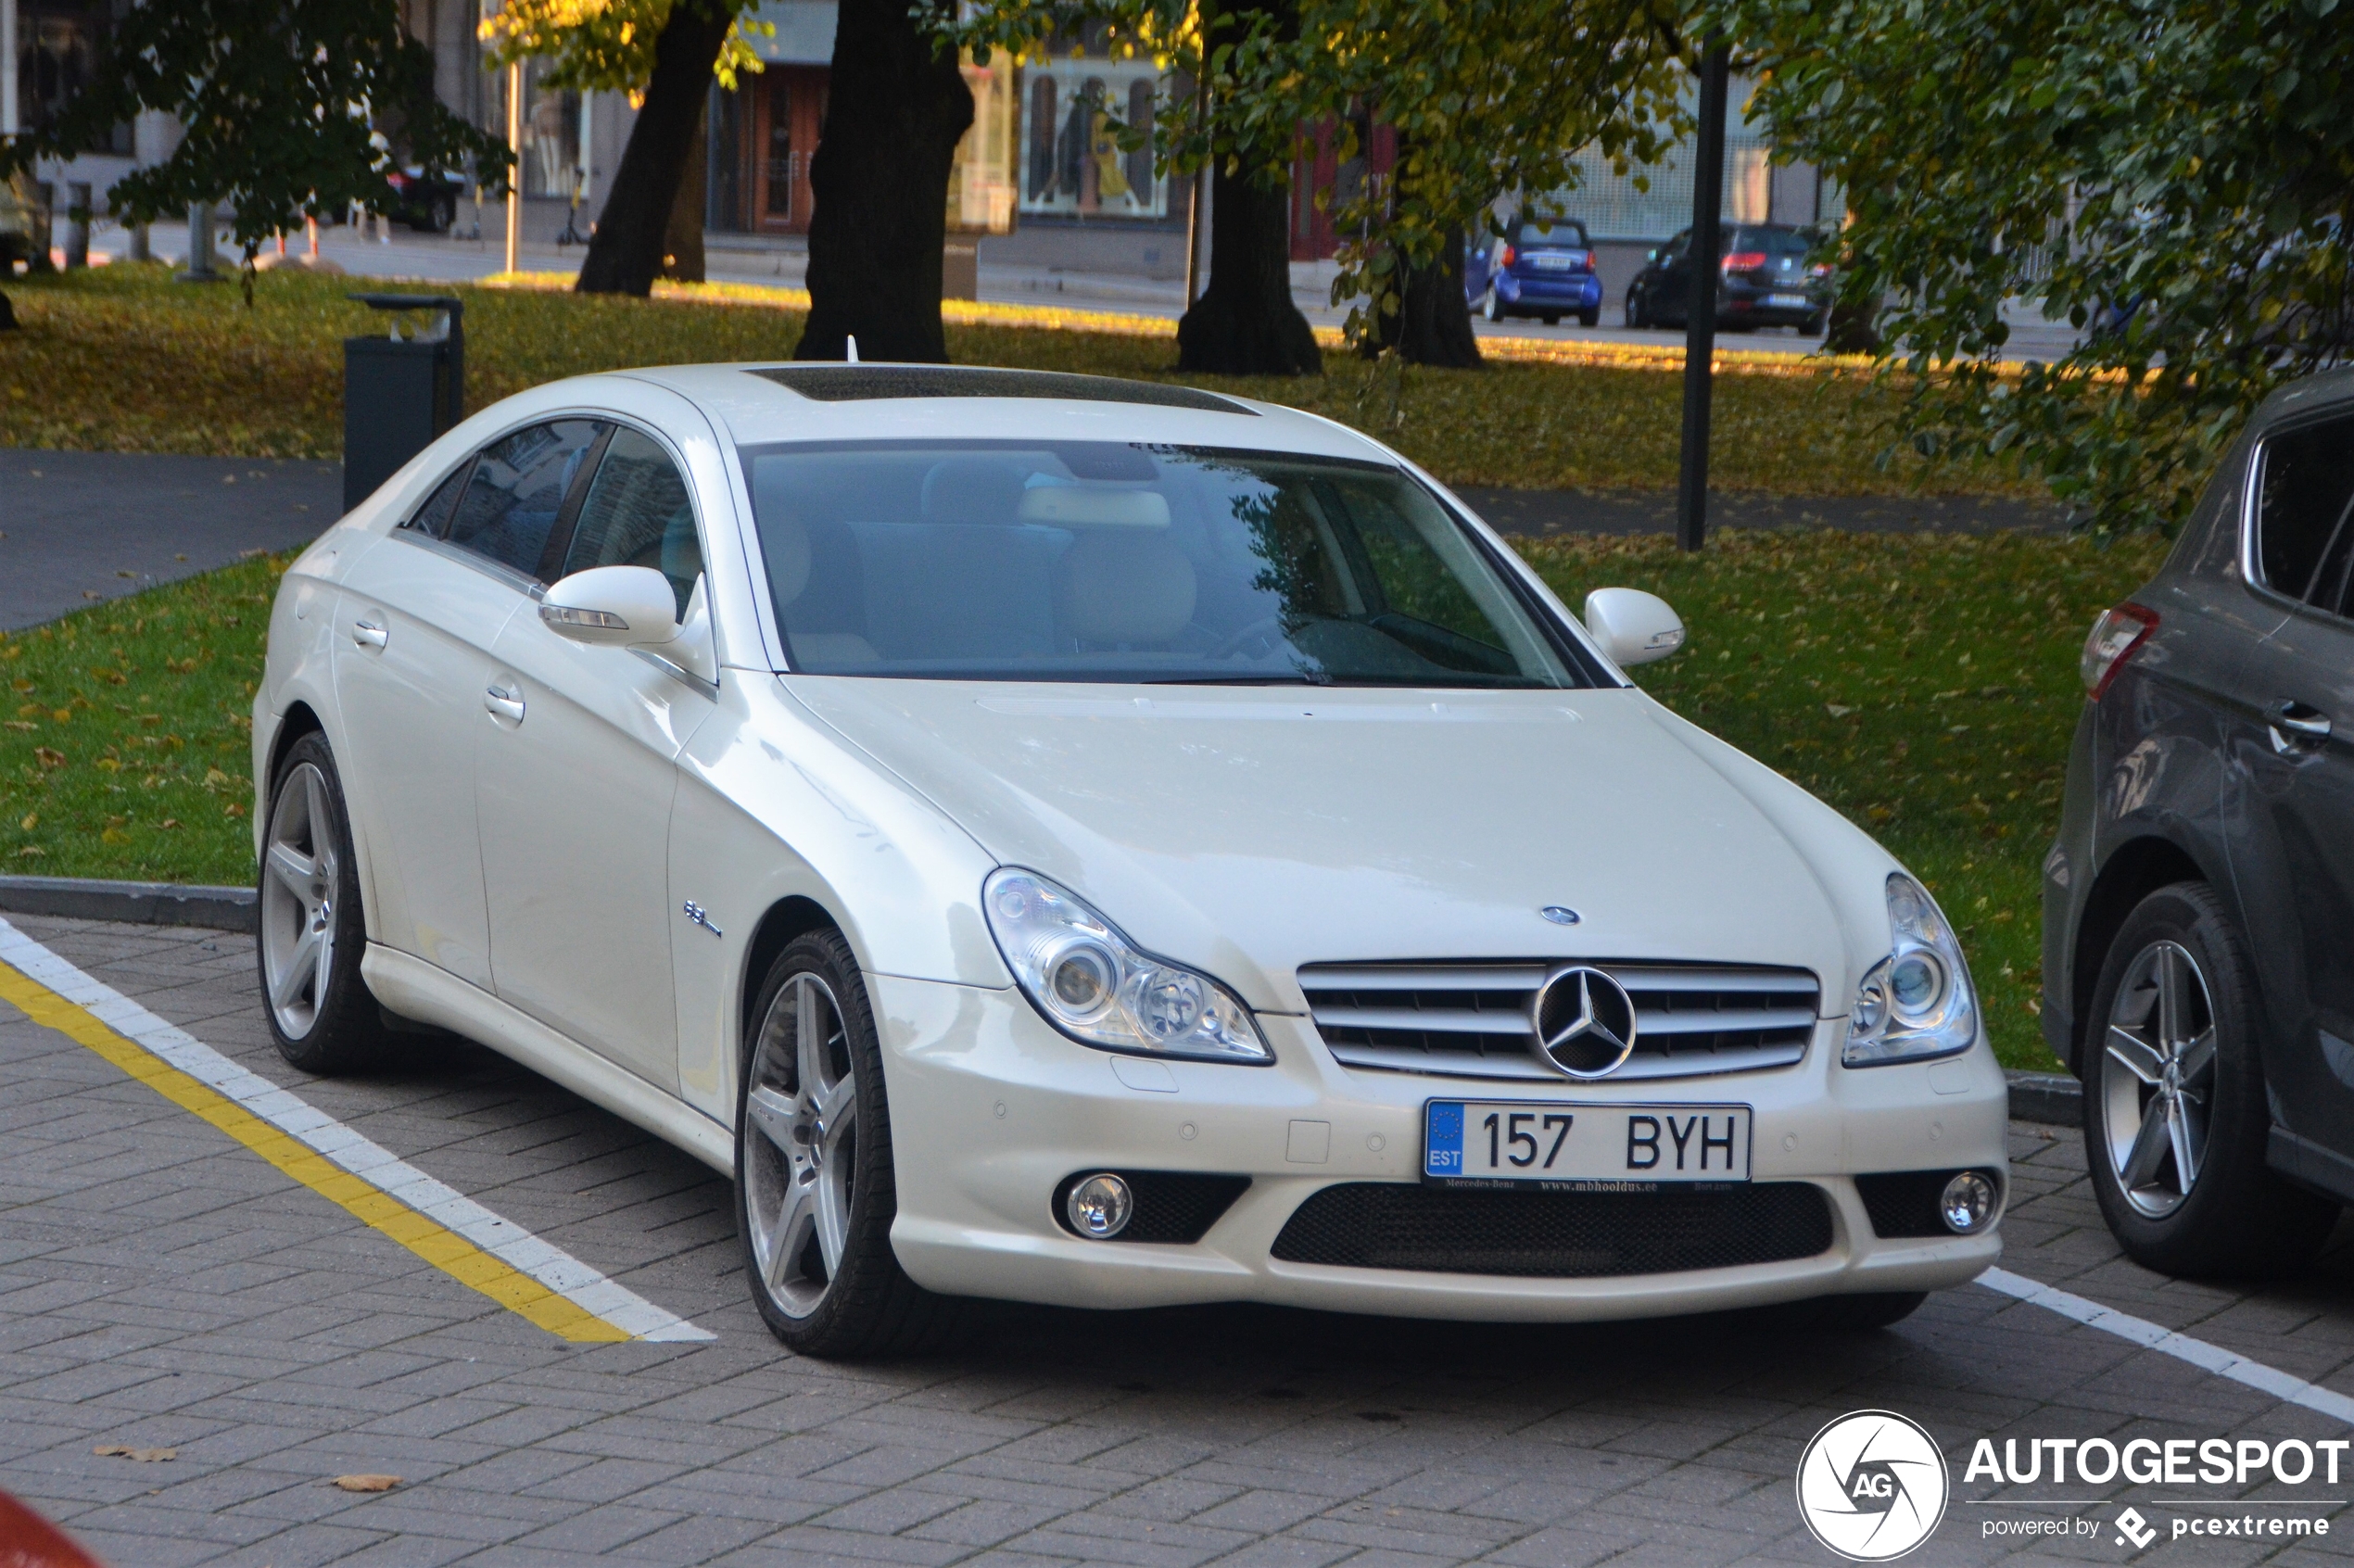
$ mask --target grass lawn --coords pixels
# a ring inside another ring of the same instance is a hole
[[[358,283],[288,271],[261,275],[251,310],[234,288],[175,285],[164,266],[117,265],[6,285],[25,330],[0,337],[0,446],[254,456],[335,457],[341,448],[342,337],[384,331],[384,319],[343,298]],[[1673,367],[1500,362],[1478,372],[1379,369],[1335,351],[1322,378],[1186,378],[1313,411],[1372,432],[1455,485],[1532,487],[1668,487],[1675,484],[1681,373]],[[1992,465],[1925,467],[1907,454],[1883,466],[1886,417],[1895,395],[1855,371],[1788,373],[1787,367],[1727,365],[1715,394],[1714,481],[1722,487],[1800,494],[1994,493],[2041,496],[2041,487]],[[470,407],[565,375],[632,365],[789,357],[804,324],[800,311],[711,297],[643,301],[538,290],[464,287]],[[1170,338],[981,323],[948,328],[950,354],[958,361],[1176,380]]]
[[[2147,578],[2164,543],[2138,538],[2105,548],[2081,537],[1734,532],[1692,559],[1663,540],[1522,541],[1523,550],[1574,608],[1595,586],[1639,586],[1668,597],[1692,628],[1687,652],[1638,674],[1661,700],[1809,788],[1867,828],[1924,878],[1961,931],[2006,1065],[2051,1068],[2033,1014],[2040,984],[2038,867],[2055,823],[2069,739],[2082,701],[2076,656],[2092,616]],[[237,883],[250,881],[248,703],[259,674],[270,596],[285,560],[263,559],[101,606],[0,639],[0,676],[10,687],[12,715],[0,734],[0,865],[17,872]]]

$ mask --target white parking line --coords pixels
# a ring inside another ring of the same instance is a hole
[[[59,1029],[244,1143],[278,1167],[458,1279],[566,1338],[588,1340],[710,1341],[715,1335],[636,1295],[581,1261],[423,1172],[295,1094],[266,1081],[75,967],[0,918],[0,960],[24,979],[0,985],[0,991],[40,1023]],[[355,1187],[310,1157],[292,1150],[256,1123],[265,1123],[365,1185]]]
[[[2354,1425],[2354,1398],[2304,1381],[2238,1354],[2075,1295],[1997,1268],[1981,1274],[1976,1283],[2019,1300],[2040,1306],[2082,1323],[2295,1404]]]

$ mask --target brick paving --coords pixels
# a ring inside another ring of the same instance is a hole
[[[1977,1286],[1943,1294],[1894,1331],[1861,1336],[1800,1335],[1753,1313],[1635,1325],[1489,1327],[1232,1308],[1112,1314],[1008,1307],[956,1354],[879,1367],[794,1360],[761,1327],[738,1278],[728,1189],[702,1167],[539,1078],[471,1045],[424,1046],[402,1071],[362,1081],[300,1081],[272,1053],[252,992],[250,941],[221,932],[17,918],[68,959],[449,1183],[719,1336],[713,1345],[567,1346],[460,1285],[80,1047],[0,1005],[0,1481],[120,1568],[221,1564],[924,1564],[1425,1568],[1474,1561],[1518,1568],[1828,1562],[1791,1502],[1797,1456],[1825,1421],[1859,1407],[1895,1409],[1925,1423],[1953,1461],[1956,1502],[1915,1562],[2125,1560],[2105,1523],[2127,1501],[2161,1523],[2184,1487],[2074,1487],[2101,1532],[2026,1549],[1981,1536],[1991,1498],[2052,1498],[2052,1488],[1960,1482],[1978,1437],[2337,1436],[2326,1418]],[[2095,1212],[2073,1135],[2018,1124],[2007,1267],[2354,1394],[2347,1232],[2315,1271],[2258,1289],[2165,1282],[2121,1260]],[[2297,1500],[2346,1526],[2271,1560],[2335,1561],[2354,1547],[2347,1488],[2254,1486],[2247,1498]],[[2140,1555],[2222,1564],[2259,1560],[2271,1542],[2163,1543]],[[355,1496],[330,1484],[349,1472],[402,1476],[391,1492]],[[177,1451],[155,1463],[93,1454],[112,1444]]]

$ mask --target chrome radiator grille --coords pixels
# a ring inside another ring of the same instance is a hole
[[[1558,964],[1449,962],[1304,965],[1297,973],[1319,1032],[1336,1059],[1351,1067],[1483,1078],[1569,1081],[1536,1056],[1531,1016],[1535,994]],[[1715,1074],[1790,1066],[1803,1058],[1818,1017],[1819,986],[1810,971],[1767,967],[1591,961],[1626,989],[1636,1008],[1638,1035],[1633,1055],[1609,1079],[1620,1081]]]

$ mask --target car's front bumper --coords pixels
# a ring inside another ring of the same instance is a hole
[[[1948,1062],[1849,1070],[1835,1066],[1839,1022],[1826,1021],[1801,1064],[1766,1072],[1614,1084],[1483,1081],[1343,1069],[1330,1057],[1306,1018],[1261,1016],[1278,1063],[1269,1069],[1172,1061],[1163,1088],[1132,1088],[1107,1055],[1070,1042],[1048,1027],[1019,993],[871,975],[867,980],[885,1054],[898,1206],[892,1239],[900,1262],[919,1283],[943,1293],[1112,1309],[1246,1299],[1396,1316],[1560,1321],[1669,1315],[1854,1292],[1929,1290],[1968,1282],[2000,1256],[1999,1230],[1970,1237],[1876,1238],[1852,1173],[2006,1165],[2006,1089],[1985,1043]],[[1816,1257],[1669,1274],[1543,1279],[1295,1264],[1270,1256],[1286,1220],[1316,1191],[1339,1182],[1419,1182],[1424,1102],[1445,1097],[1753,1106],[1752,1180],[1813,1182],[1829,1195],[1834,1241]],[[1247,1175],[1252,1184],[1195,1245],[1085,1241],[1058,1226],[1050,1208],[1064,1178],[1095,1169]],[[1298,1122],[1323,1125],[1307,1139],[1294,1135]]]

